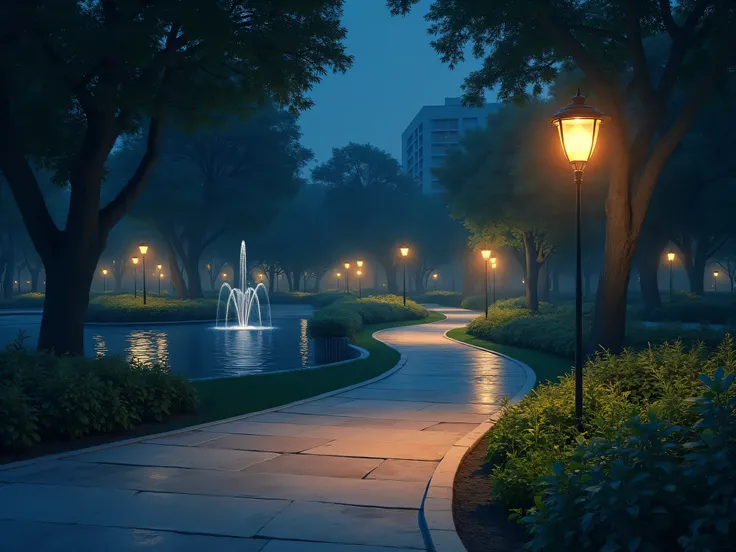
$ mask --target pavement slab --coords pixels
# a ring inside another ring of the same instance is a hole
[[[429,480],[450,476],[437,464],[460,453],[466,436],[491,417],[497,416],[505,396],[514,394],[526,384],[526,371],[513,361],[445,339],[444,331],[467,324],[476,313],[443,308],[449,319],[433,324],[403,327],[380,332],[376,337],[400,351],[405,361],[401,369],[381,380],[330,396],[202,427],[68,454],[0,468],[0,550],[46,552],[210,551],[235,552],[408,552],[426,549],[418,518]],[[454,536],[446,508],[448,496],[426,498],[425,512],[442,538]]]

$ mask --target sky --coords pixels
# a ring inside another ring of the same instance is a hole
[[[430,45],[431,38],[427,31],[428,23],[423,19],[432,1],[426,0],[421,1],[407,17],[391,17],[384,0],[346,0],[343,23],[348,32],[346,46],[348,53],[354,56],[354,66],[344,75],[329,74],[315,87],[310,95],[315,105],[300,118],[303,135],[302,144],[314,152],[317,163],[328,160],[334,147],[341,147],[350,142],[369,143],[387,151],[400,161],[401,145],[401,134],[423,105],[443,105],[445,97],[457,97],[462,94],[461,87],[464,78],[470,71],[479,67],[481,62],[471,58],[453,71],[440,61],[439,56]],[[488,93],[487,100],[494,101],[494,97]]]

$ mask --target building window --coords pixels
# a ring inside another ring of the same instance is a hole
[[[432,134],[431,139],[433,143],[456,143],[459,139],[459,131],[433,131]]]
[[[432,130],[459,130],[459,120],[456,118],[449,118],[447,119],[433,119],[431,122]]]

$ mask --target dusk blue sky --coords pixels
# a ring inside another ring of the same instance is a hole
[[[333,147],[341,147],[349,142],[370,143],[389,152],[400,161],[400,135],[422,105],[441,105],[446,97],[460,97],[462,80],[472,70],[480,66],[480,61],[471,58],[453,71],[441,62],[438,55],[429,44],[431,39],[427,32],[428,23],[423,19],[432,1],[423,0],[408,17],[391,17],[384,0],[345,0],[344,24],[348,31],[346,43],[348,53],[355,57],[353,67],[344,75],[328,75],[310,94],[316,105],[301,116],[303,144],[314,152],[318,163],[329,159]],[[487,98],[490,102],[495,99],[490,93]]]

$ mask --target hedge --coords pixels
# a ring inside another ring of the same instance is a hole
[[[130,294],[106,295],[95,296],[90,301],[86,317],[87,322],[157,322],[203,320],[215,320],[217,308],[217,299],[179,299],[149,294],[145,306],[140,292],[137,298]]]
[[[442,291],[433,291],[412,297],[412,299],[418,303],[438,304],[443,306],[452,307],[460,307],[463,301],[463,296],[460,292]]]
[[[360,330],[364,324],[376,324],[390,322],[410,320],[419,320],[427,317],[429,313],[425,308],[410,300],[404,306],[402,297],[394,295],[381,295],[360,299],[351,298],[337,302],[316,311],[308,326],[311,338],[320,338],[346,337],[352,340],[356,332]]]
[[[736,327],[736,300],[724,294],[716,299],[693,296],[678,295],[673,302],[665,302],[658,308],[647,311],[643,310],[639,311],[639,319],[653,321],[676,321],[689,323],[710,324],[724,324]]]
[[[489,308],[489,321],[482,316],[477,318],[468,325],[468,333],[481,339],[514,346],[538,350],[570,358],[574,358],[575,344],[575,326],[574,307],[568,304],[560,306],[541,304],[539,313],[535,314],[526,309],[509,307],[520,303],[523,298],[502,302]],[[627,323],[626,346],[636,349],[647,348],[649,344],[658,344],[678,338],[687,345],[702,342],[711,347],[717,346],[728,331],[704,327],[684,328],[678,324],[665,324],[661,326],[651,326],[632,318]],[[593,303],[584,303],[583,333],[587,340],[590,334],[594,307]]]
[[[196,396],[188,379],[170,374],[167,367],[158,364],[146,365],[113,357],[90,359],[82,357],[60,357],[42,353],[26,351],[17,343],[0,354],[0,450],[16,450],[25,449],[40,441],[76,439],[90,434],[100,434],[129,430],[140,423],[161,421],[170,416],[195,411]]]

